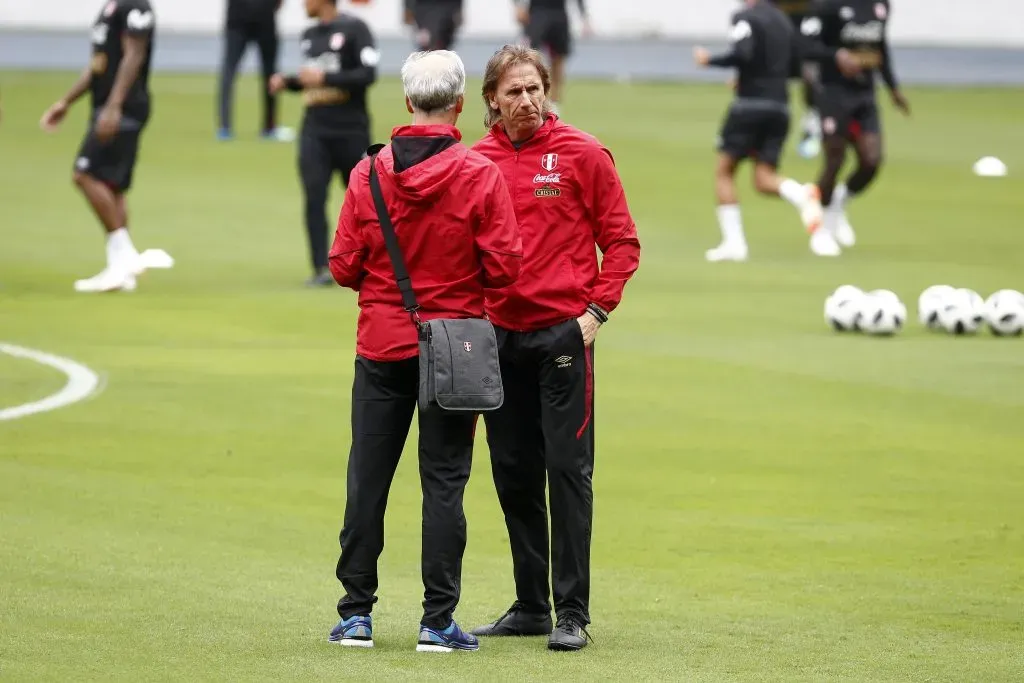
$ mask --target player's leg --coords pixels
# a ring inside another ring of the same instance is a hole
[[[102,292],[134,289],[138,255],[128,231],[125,193],[130,189],[139,139],[139,131],[121,131],[108,143],[101,143],[92,133],[88,133],[77,158],[73,179],[106,232],[106,267],[97,276],[75,282],[76,292]]]
[[[550,504],[552,587],[557,623],[549,641],[549,649],[578,650],[587,644],[581,629],[590,623],[591,545],[593,514],[594,441],[592,437],[594,385],[592,358],[594,348],[585,346],[579,322],[572,320],[531,335],[531,343],[538,358],[542,424],[545,460],[548,472]]]
[[[421,570],[424,592],[422,625],[436,632],[447,630],[453,621],[453,614],[459,602],[461,590],[462,563],[467,539],[467,525],[463,506],[464,492],[470,476],[474,441],[475,415],[449,412],[436,408],[419,412],[419,467],[422,497],[422,527]]]
[[[778,169],[782,153],[789,131],[790,119],[788,113],[781,111],[766,111],[761,116],[760,134],[757,141],[756,160],[753,179],[756,190],[763,194],[780,197],[795,207],[800,214],[801,220],[808,233],[812,234],[820,228],[822,221],[822,210],[817,187],[813,185],[805,185],[779,174]]]
[[[280,41],[275,24],[270,22],[261,26],[256,40],[259,50],[261,66],[261,88],[263,115],[261,134],[263,138],[284,142],[290,142],[294,140],[294,131],[278,126],[278,97],[270,92],[269,82],[271,78],[277,71]]]
[[[566,65],[572,50],[572,41],[568,15],[560,16],[550,19],[550,27],[548,31],[547,41],[551,54],[551,85],[550,98],[553,109],[557,113],[563,98],[566,81]]]
[[[719,136],[718,155],[715,170],[715,187],[717,203],[717,216],[722,237],[721,243],[716,247],[707,251],[705,255],[707,260],[712,262],[725,261],[745,261],[748,256],[748,248],[745,237],[735,181],[735,176],[738,166],[747,156],[754,145],[754,138],[747,121],[745,113],[730,106]]]
[[[811,63],[801,65],[801,86],[805,111],[801,124],[802,133],[799,148],[800,155],[805,158],[814,158],[820,153],[822,132],[821,127],[821,119],[816,104],[820,89],[818,78],[819,70],[816,64]]]
[[[851,119],[851,110],[842,92],[831,91],[823,94],[819,99],[822,121],[823,143],[823,161],[817,184],[819,190],[821,203],[825,208],[823,219],[823,229],[814,233],[819,241],[817,246],[812,238],[812,250],[820,255],[829,256],[838,255],[841,249],[835,238],[838,217],[832,205],[835,191],[839,175],[845,163]]]
[[[549,581],[549,543],[546,486],[547,478],[541,422],[541,406],[537,364],[520,357],[521,340],[526,336],[496,328],[505,396],[502,408],[484,414],[493,480],[508,532],[512,557],[516,599],[511,608],[496,620],[473,630],[474,635],[493,636],[548,635],[552,629]]]
[[[358,617],[368,617],[377,599],[378,578],[377,563],[384,546],[384,521],[390,488],[409,432],[418,394],[418,364],[416,359],[396,362],[376,362],[357,356],[352,391],[351,423],[352,441],[347,468],[347,495],[343,527],[340,534],[341,553],[337,564],[336,575],[345,592],[337,607],[341,621],[331,634],[331,640],[344,645],[365,645],[369,630],[346,642],[345,622]]]
[[[321,286],[324,272],[329,276],[327,243],[328,237],[328,225],[325,211],[330,182],[334,170],[328,141],[305,127],[301,134],[299,144],[299,167],[304,193],[304,211],[310,257],[313,274],[306,284],[310,286]]]
[[[246,48],[248,40],[246,31],[240,27],[228,26],[224,34],[224,46],[219,83],[219,124],[218,137],[223,140],[231,139],[233,135],[233,107],[235,78]]]
[[[883,142],[879,115],[875,101],[873,97],[858,108],[851,132],[858,162],[857,167],[844,184],[837,185],[828,211],[833,214],[832,225],[837,240],[844,246],[853,246],[856,241],[856,236],[846,214],[846,206],[849,200],[863,193],[876,178],[883,162]]]

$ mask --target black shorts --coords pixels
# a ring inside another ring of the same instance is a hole
[[[416,40],[417,45],[420,50],[450,50],[454,44],[457,27],[457,12],[447,8],[434,8],[429,6],[424,8],[418,8],[415,13],[415,21],[417,29]]]
[[[881,134],[881,121],[876,99],[873,91],[866,92],[852,92],[842,89],[826,88],[818,99],[818,108],[822,123],[822,132],[826,137],[839,135],[855,141],[860,135],[867,133]]]
[[[532,11],[526,29],[526,33],[532,48],[539,50],[546,50],[553,56],[567,57],[571,54],[572,46],[572,39],[568,14],[564,12]]]
[[[126,192],[131,188],[143,127],[130,125],[123,127],[109,143],[103,143],[96,137],[91,126],[83,140],[75,162],[75,170],[93,177],[120,193]]]
[[[777,108],[751,105],[739,101],[732,104],[726,116],[719,138],[718,150],[737,160],[748,158],[773,167],[778,167],[789,131],[790,117],[788,111],[781,106]]]

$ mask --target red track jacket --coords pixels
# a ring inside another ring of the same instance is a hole
[[[583,314],[591,302],[610,312],[619,304],[626,284],[639,266],[640,242],[611,153],[593,137],[551,116],[534,136],[516,149],[499,123],[472,148],[500,166],[513,197],[524,249],[521,275],[513,285],[487,292],[487,314],[495,325],[515,331],[532,331],[547,328]],[[599,267],[597,247],[604,255]]]
[[[483,317],[485,287],[505,287],[515,282],[520,270],[522,247],[510,194],[497,166],[460,143],[461,133],[453,126],[407,126],[394,129],[391,143],[378,154],[377,168],[382,190],[404,256],[423,319]],[[403,306],[369,187],[369,159],[364,159],[353,170],[329,259],[330,270],[338,284],[358,291],[360,311],[357,334],[357,354],[374,361],[399,361],[418,355],[417,330]]]

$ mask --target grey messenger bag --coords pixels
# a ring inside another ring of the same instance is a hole
[[[425,411],[436,407],[448,411],[481,412],[496,410],[502,406],[504,397],[495,331],[490,321],[480,318],[455,319],[443,318],[422,321],[405,260],[386,206],[376,168],[377,155],[384,145],[370,147],[370,187],[384,239],[393,267],[404,308],[410,315],[418,331],[419,349],[419,410]]]

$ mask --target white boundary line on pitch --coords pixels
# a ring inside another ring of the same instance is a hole
[[[66,375],[68,380],[65,386],[59,391],[38,401],[7,408],[0,409],[0,421],[12,420],[58,409],[85,399],[100,390],[100,378],[93,370],[72,360],[32,349],[0,342],[0,352],[16,358],[22,358],[57,369]]]

